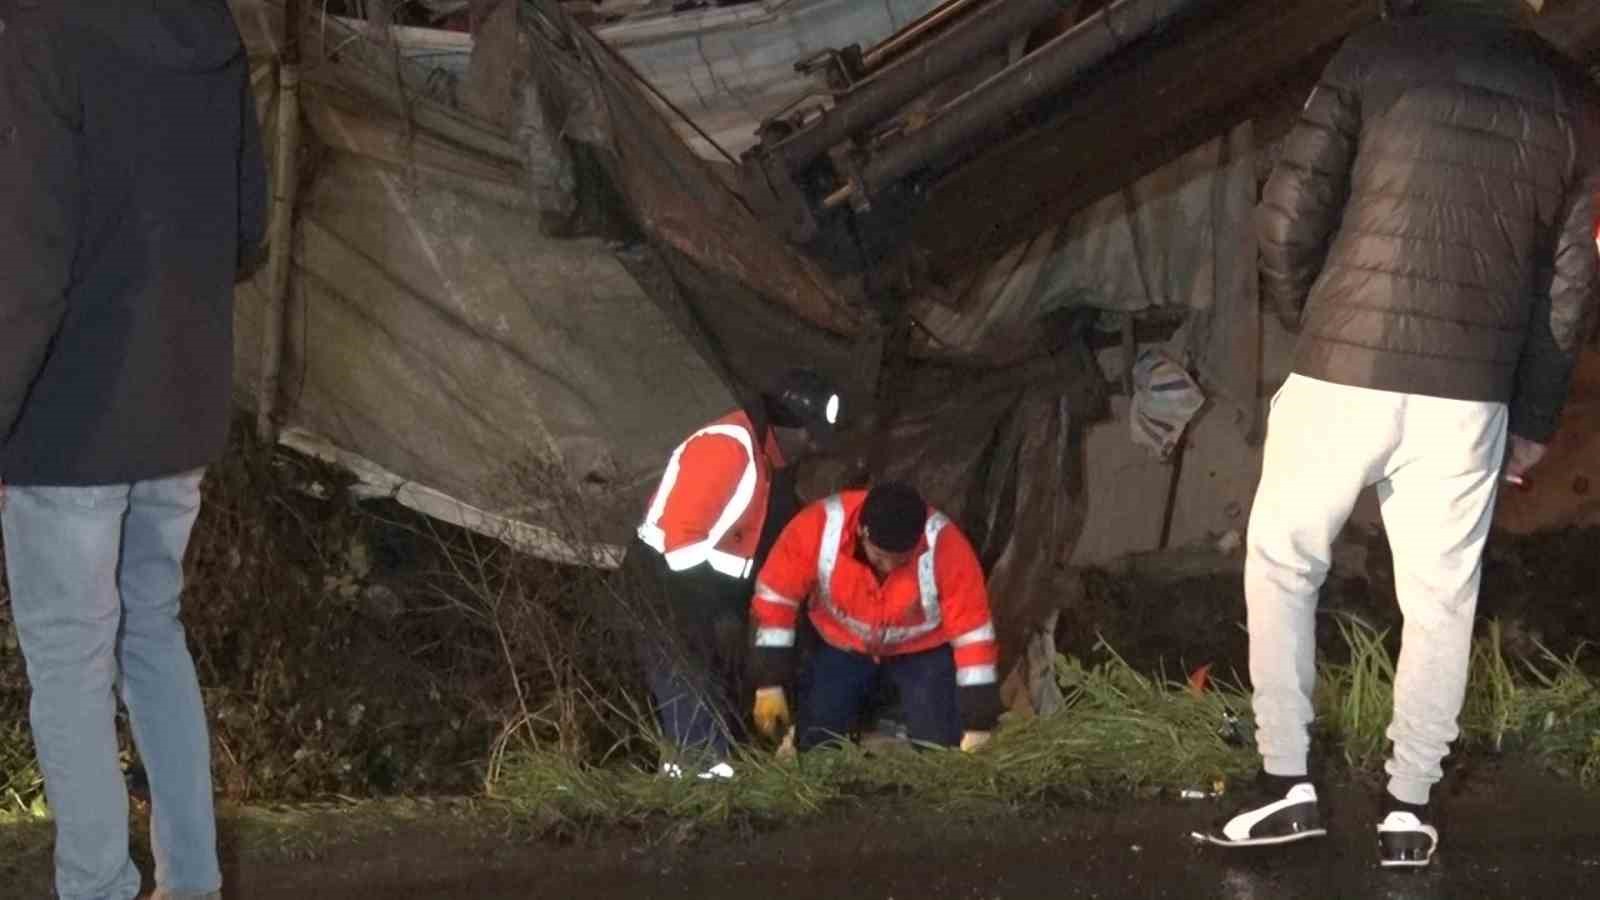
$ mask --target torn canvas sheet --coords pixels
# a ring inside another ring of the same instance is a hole
[[[1134,368],[1134,396],[1129,419],[1133,441],[1151,451],[1163,461],[1170,457],[1189,422],[1205,403],[1205,395],[1184,366],[1159,348],[1148,348],[1140,353]]]

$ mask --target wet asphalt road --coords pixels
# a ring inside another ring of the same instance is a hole
[[[1600,896],[1600,798],[1548,783],[1525,783],[1451,801],[1434,867],[1412,872],[1379,869],[1375,854],[1376,803],[1362,791],[1332,798],[1330,837],[1285,847],[1231,850],[1193,845],[1185,832],[1210,820],[1213,806],[1143,805],[1119,813],[1078,812],[1051,821],[1010,823],[976,835],[951,827],[944,842],[934,832],[907,843],[888,835],[838,834],[841,841],[859,843],[823,850],[810,837],[776,866],[756,854],[733,866],[689,858],[673,869],[627,883],[603,878],[592,896],[684,898],[858,898],[868,900],[910,900],[914,898],[1215,898],[1219,900],[1286,900],[1334,898],[1381,898],[1385,900],[1463,900],[1467,898],[1575,898]]]
[[[331,847],[300,860],[236,858],[227,862],[228,900],[376,900],[556,898],[693,898],[697,900],[923,900],[1015,900],[1019,898],[1166,898],[1236,900],[1583,898],[1600,896],[1600,792],[1582,792],[1569,783],[1518,770],[1477,775],[1440,804],[1441,849],[1432,868],[1422,871],[1381,870],[1375,856],[1376,801],[1367,789],[1336,788],[1324,793],[1331,836],[1286,847],[1236,850],[1195,846],[1186,835],[1220,810],[1213,802],[1141,802],[1118,809],[1068,808],[963,822],[923,811],[870,810],[755,835],[724,834],[679,842],[659,828],[566,845],[454,833],[415,822],[352,846]],[[49,859],[44,854],[23,864],[24,877],[0,887],[0,897],[42,897]]]
[[[1567,783],[1520,770],[1479,775],[1440,804],[1441,847],[1432,868],[1422,871],[1381,870],[1375,863],[1376,799],[1367,789],[1338,788],[1325,793],[1331,836],[1286,847],[1239,850],[1195,846],[1186,835],[1220,810],[1214,803],[1144,802],[1118,810],[1067,809],[997,820],[955,821],[928,814],[856,814],[839,821],[811,823],[762,835],[699,840],[678,846],[639,847],[638,842],[612,841],[594,846],[477,847],[405,853],[401,844],[365,862],[334,856],[312,868],[245,866],[234,872],[239,897],[420,898],[694,898],[698,900],[865,900],[1063,898],[1210,898],[1221,900],[1319,900],[1326,898],[1377,898],[1381,900],[1470,900],[1474,898],[1579,898],[1600,896],[1600,793],[1580,791]]]

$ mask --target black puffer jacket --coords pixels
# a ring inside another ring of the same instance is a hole
[[[0,481],[22,485],[79,485],[138,481],[196,468],[215,460],[224,445],[231,402],[233,285],[240,261],[263,239],[265,175],[244,47],[226,0],[0,0],[0,419]]]
[[[1301,330],[1293,370],[1313,378],[1361,387],[1466,400],[1510,403],[1512,433],[1543,443],[1554,433],[1600,278],[1596,244],[1596,191],[1600,189],[1600,107],[1581,71],[1533,33],[1492,15],[1442,14],[1397,19],[1357,32],[1337,53],[1307,104],[1264,193],[1259,215],[1264,294],[1291,326]]]

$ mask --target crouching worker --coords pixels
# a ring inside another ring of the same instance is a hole
[[[986,742],[1001,710],[996,674],[997,649],[983,573],[971,545],[945,515],[930,509],[912,487],[889,481],[866,491],[846,491],[808,506],[784,529],[757,579],[751,612],[756,626],[752,670],[758,688],[754,706],[755,725],[769,740],[781,737],[791,723],[785,684],[792,670],[797,623],[803,607],[821,640],[807,664],[809,687],[799,704],[795,747],[802,752],[849,733],[880,671],[899,691],[910,740],[971,750]]]

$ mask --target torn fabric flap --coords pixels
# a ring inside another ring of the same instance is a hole
[[[1161,349],[1148,348],[1140,353],[1134,368],[1134,395],[1130,410],[1130,430],[1134,442],[1150,450],[1161,460],[1169,458],[1188,424],[1205,402],[1205,395],[1184,367]]]

